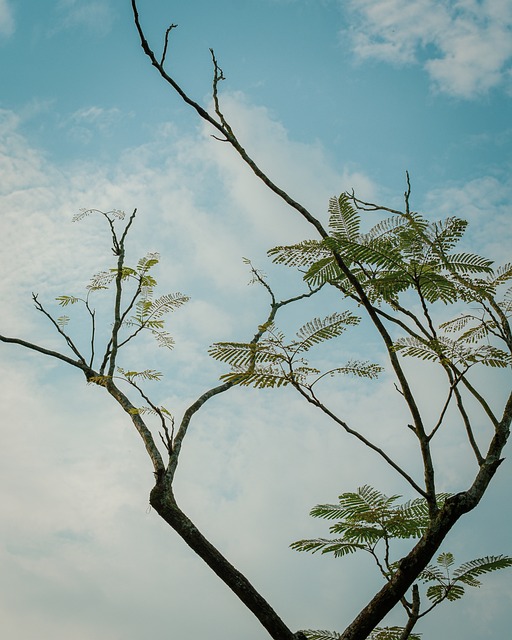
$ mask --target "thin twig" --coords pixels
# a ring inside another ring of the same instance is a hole
[[[172,29],[176,28],[179,26],[176,24],[171,24],[167,29],[165,35],[164,46],[162,56],[160,62],[160,67],[164,65],[167,52],[168,45],[169,35]]]
[[[85,358],[81,354],[77,347],[75,345],[70,337],[66,334],[62,328],[48,312],[44,309],[43,305],[39,302],[37,294],[32,293],[32,297],[35,305],[38,311],[42,312],[50,321],[54,326],[58,332],[65,340],[68,345],[73,352],[84,365],[86,364]]]

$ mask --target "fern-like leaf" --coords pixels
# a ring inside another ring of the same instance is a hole
[[[271,249],[267,252],[269,256],[273,258],[273,263],[286,265],[292,267],[300,267],[309,266],[318,260],[331,254],[321,241],[315,240],[307,240],[294,245],[284,246],[278,246]]]
[[[165,314],[173,311],[189,301],[189,297],[178,292],[176,293],[163,295],[150,304],[147,310],[146,314],[154,318],[159,318]]]
[[[148,369],[141,371],[127,371],[120,367],[117,367],[117,371],[123,376],[127,379],[131,381],[137,378],[148,381],[159,381],[162,377],[162,373],[156,370]]]
[[[335,313],[323,319],[316,318],[302,326],[296,334],[299,341],[296,346],[296,353],[306,352],[314,345],[341,335],[345,331],[348,326],[359,324],[360,318],[347,311],[342,313]]]
[[[498,556],[489,556],[473,560],[460,565],[453,573],[453,579],[470,586],[478,587],[482,583],[475,577],[512,566],[512,557],[500,555]]]
[[[88,286],[87,285],[87,289],[93,291],[102,289],[106,289],[113,281],[115,279],[117,270],[112,270],[99,272],[92,277]]]
[[[152,332],[157,341],[157,342],[160,347],[164,347],[170,349],[174,348],[175,342],[172,337],[168,332],[164,331],[153,330]]]
[[[492,273],[492,267],[493,261],[474,254],[462,253],[458,254],[446,255],[446,263],[451,271],[452,269],[457,273]]]
[[[331,255],[319,260],[313,263],[305,274],[304,279],[311,287],[316,287],[327,282],[331,283],[345,278],[340,269],[333,256]]]
[[[362,549],[363,550],[367,548],[365,544],[351,543],[341,540],[317,538],[318,539],[311,539],[299,540],[289,545],[294,550],[315,553],[320,551],[322,554],[333,553],[335,557],[342,557]]]
[[[368,361],[363,362],[359,361],[351,360],[345,366],[336,368],[326,373],[332,376],[337,374],[352,375],[358,377],[363,377],[371,379],[376,379],[383,370],[383,367]]]
[[[401,640],[404,631],[404,627],[393,626],[391,627],[376,627],[371,633],[368,640]],[[409,640],[421,640],[421,634],[411,633],[407,636]]]
[[[232,342],[216,343],[210,347],[209,354],[215,359],[228,364],[234,368],[243,369],[251,366],[258,365],[278,363],[284,359],[283,355],[277,352],[273,344],[268,341],[264,341],[258,344],[250,343],[238,343]]]
[[[155,252],[151,252],[139,260],[137,264],[136,271],[141,275],[145,274],[154,266],[159,263],[159,259],[160,257],[159,253]]]
[[[72,305],[77,303],[82,300],[78,297],[72,296],[63,295],[61,296],[56,297],[56,301],[58,302],[60,306],[64,307],[70,304]]]
[[[426,594],[428,598],[432,603],[436,604],[446,599],[450,601],[454,601],[462,598],[465,592],[464,588],[457,584],[439,584],[428,587]]]
[[[268,366],[246,371],[236,371],[221,375],[221,380],[242,386],[252,386],[259,389],[270,388],[277,388],[291,384],[291,378],[283,373],[279,367]]]
[[[325,630],[303,630],[302,633],[304,633],[309,640],[341,640],[341,634]]]
[[[360,218],[359,213],[350,205],[347,194],[341,194],[338,198],[332,197],[329,201],[329,226],[335,237],[350,240],[357,240],[360,233]]]

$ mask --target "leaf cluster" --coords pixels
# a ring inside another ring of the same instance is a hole
[[[370,640],[401,640],[404,629],[405,627],[393,626],[391,627],[376,627],[367,638]],[[339,640],[343,637],[341,634],[333,631],[321,630],[304,630],[303,632],[309,640]],[[408,637],[409,640],[421,640],[421,634],[414,633],[410,633]]]
[[[370,553],[385,579],[389,580],[392,574],[400,570],[400,561],[390,562],[390,540],[395,539],[419,538],[426,532],[430,521],[427,502],[422,498],[402,503],[397,502],[401,496],[395,495],[389,497],[367,485],[354,492],[340,494],[338,503],[317,505],[310,512],[311,516],[337,521],[330,528],[330,533],[338,536],[330,539],[322,538],[300,540],[291,544],[291,548],[300,551],[331,553],[337,558],[361,550]],[[401,601],[412,624],[407,631],[409,639],[419,640],[421,634],[411,633],[412,626],[441,602],[458,600],[464,595],[466,587],[480,587],[479,576],[512,566],[512,557],[501,555],[478,558],[454,568],[454,556],[450,553],[442,553],[438,556],[436,564],[427,566],[418,576],[419,581],[427,585],[426,594],[431,606],[421,613],[418,586],[413,586],[415,609],[405,598]],[[369,637],[373,640],[402,640],[406,627],[394,626],[390,627],[376,627]],[[336,632],[321,630],[305,630],[305,635],[311,640],[338,640],[342,636]],[[449,496],[441,493],[437,498],[439,508]],[[377,552],[378,543],[383,543],[384,549],[380,558]]]
[[[444,600],[453,601],[460,599],[465,593],[465,587],[480,587],[481,583],[478,577],[485,574],[512,566],[512,557],[502,555],[479,558],[465,563],[453,569],[454,559],[452,553],[441,553],[437,559],[436,565],[429,565],[419,576],[419,580],[425,583],[436,583],[428,587],[426,594],[430,601],[435,604]]]
[[[378,223],[366,233],[362,232],[359,212],[353,207],[347,194],[342,194],[337,198],[331,198],[329,205],[329,237],[318,241],[309,240],[292,245],[276,247],[268,252],[275,262],[305,269],[304,279],[313,287],[325,283],[333,284],[349,295],[358,297],[346,274],[341,271],[335,254],[339,254],[363,287],[368,298],[375,302],[393,303],[404,291],[413,290],[428,302],[450,303],[460,298],[462,285],[459,276],[470,276],[474,274],[492,274],[492,261],[471,253],[454,253],[453,249],[463,235],[467,225],[466,221],[456,217],[450,217],[443,221],[430,222],[418,213],[397,214]]]
[[[293,341],[287,341],[284,334],[272,323],[261,326],[262,336],[259,340],[248,343],[230,342],[215,343],[209,350],[210,355],[218,361],[229,364],[232,370],[220,378],[244,386],[253,386],[257,388],[268,388],[285,386],[291,384],[310,387],[326,375],[348,374],[375,379],[382,369],[379,365],[352,360],[345,365],[325,372],[309,365],[306,354],[315,346],[340,336],[350,327],[359,324],[359,317],[349,312],[331,314],[324,318],[315,318],[302,326],[296,333]]]
[[[400,504],[396,504],[400,496],[394,495],[389,497],[366,484],[355,492],[348,492],[340,495],[338,504],[320,504],[311,509],[310,516],[338,521],[330,527],[330,533],[339,536],[331,540],[323,538],[300,540],[290,545],[294,550],[327,553],[333,553],[336,558],[362,550],[373,554],[379,542],[394,539],[419,538],[429,525],[429,514],[427,502],[422,497]],[[438,503],[442,504],[447,496],[442,494],[438,496]]]
[[[466,368],[479,364],[495,368],[505,368],[512,365],[512,355],[490,344],[480,344],[475,347],[462,337],[456,340],[451,339],[446,336],[441,336],[430,340],[408,336],[395,340],[394,349],[406,356],[412,356],[427,361],[438,361],[460,365]],[[469,342],[474,342],[474,337]]]

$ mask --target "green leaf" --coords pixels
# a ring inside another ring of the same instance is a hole
[[[452,553],[446,552],[447,553],[442,553],[438,556],[437,561],[438,565],[444,568],[446,572],[447,572],[450,567],[454,564],[454,558]]]
[[[284,360],[284,356],[276,352],[274,344],[265,340],[257,344],[251,343],[240,343],[232,342],[216,343],[210,347],[209,354],[215,359],[227,363],[234,368],[241,370],[246,367],[264,364],[274,364]]]
[[[57,318],[57,323],[59,327],[63,328],[68,324],[70,319],[68,316],[64,315]]]
[[[107,386],[107,384],[111,381],[111,377],[109,376],[99,375],[97,376],[93,376],[87,379],[87,383],[90,384],[96,384],[100,386]]]
[[[406,216],[400,215],[395,215],[379,222],[366,233],[362,237],[366,241],[376,240],[388,236],[396,236],[398,232],[402,230],[412,223]]]
[[[63,307],[67,306],[69,304],[73,305],[82,300],[78,297],[70,296],[63,295],[61,296],[56,297],[56,301],[58,301],[59,305]]]
[[[404,631],[404,627],[395,626],[391,627],[377,627],[373,630],[368,638],[370,640],[400,640]],[[421,640],[421,634],[411,633],[407,636],[409,640]]]
[[[290,544],[291,548],[297,551],[303,551],[315,553],[319,551],[323,554],[328,553],[333,553],[335,557],[342,557],[348,554],[353,553],[358,550],[363,550],[367,549],[367,545],[355,543],[350,543],[343,540],[337,540],[318,538],[316,539],[312,539],[300,540]]]
[[[493,271],[491,266],[494,262],[474,254],[463,253],[459,254],[446,255],[446,264],[457,273],[492,273]]]
[[[512,557],[501,555],[497,556],[488,556],[467,562],[459,566],[453,573],[453,579],[470,586],[480,586],[481,582],[475,578],[481,575],[512,566]]]
[[[120,367],[117,367],[117,371],[128,380],[132,380],[136,378],[140,378],[147,381],[157,381],[161,379],[163,374],[157,370],[148,369],[141,371],[127,371]]]
[[[363,362],[351,360],[344,366],[335,368],[327,373],[332,376],[339,374],[352,375],[358,377],[363,377],[375,380],[384,369],[379,365],[371,363],[368,361]]]
[[[497,287],[504,284],[509,281],[512,277],[512,263],[507,263],[504,265],[500,266],[487,277],[487,282],[494,292],[497,288]]]
[[[304,276],[304,281],[308,283],[310,286],[315,287],[327,282],[332,283],[344,278],[344,275],[339,268],[334,257],[331,255],[320,259],[312,264]]]
[[[92,277],[89,284],[86,288],[92,291],[108,288],[108,287],[116,277],[116,270],[110,270],[108,271],[103,271],[99,272]]]
[[[161,296],[153,302],[147,307],[146,314],[147,315],[153,318],[159,318],[165,314],[173,311],[189,301],[189,297],[178,292],[171,294],[166,294]]]
[[[335,632],[324,630],[303,630],[302,633],[304,633],[309,640],[341,640],[341,635]]]
[[[299,341],[295,346],[295,353],[307,352],[314,345],[341,335],[345,331],[348,326],[359,324],[360,318],[348,312],[342,313],[335,313],[323,319],[316,318],[302,326],[296,334]]]
[[[307,240],[296,244],[285,246],[278,246],[271,249],[266,253],[273,258],[273,262],[277,264],[282,264],[293,267],[300,267],[309,266],[321,258],[330,256],[331,252],[325,247],[322,241],[316,240]]]
[[[256,369],[247,371],[235,371],[221,376],[221,380],[242,386],[252,386],[259,389],[268,388],[278,388],[282,386],[286,386],[291,383],[291,378],[283,373],[281,369],[277,367],[268,366],[266,367],[260,367]]]
[[[446,585],[441,584],[430,586],[427,590],[426,595],[431,602],[436,604],[446,599],[450,601],[454,601],[462,598],[465,592],[464,588],[457,584],[451,584]]]
[[[136,270],[140,275],[144,275],[154,266],[159,263],[160,254],[156,252],[151,252],[139,260],[137,264]]]
[[[157,342],[160,347],[164,347],[170,349],[174,348],[175,342],[172,337],[168,332],[164,331],[152,330],[152,332],[157,341]]]
[[[347,194],[342,194],[337,198],[331,197],[329,201],[329,226],[335,237],[350,240],[355,240],[359,237],[360,231],[360,218],[359,213],[350,205]]]

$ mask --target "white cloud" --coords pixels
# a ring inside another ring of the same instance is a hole
[[[463,242],[465,248],[495,260],[498,265],[510,261],[510,246],[512,246],[512,226],[510,222],[510,203],[512,199],[512,183],[510,179],[501,181],[492,176],[483,176],[464,184],[448,185],[431,191],[424,202],[427,210],[437,217],[441,218],[453,215],[463,218],[469,222],[467,237]]]
[[[354,51],[361,59],[374,58],[397,64],[421,64],[430,77],[435,89],[460,98],[472,98],[484,94],[498,85],[510,83],[510,71],[512,55],[512,4],[506,0],[441,0],[353,0],[350,4],[356,22],[351,32]]]
[[[7,37],[13,34],[15,29],[15,24],[13,12],[10,4],[9,0],[0,0],[0,36]]]
[[[109,2],[105,0],[94,0],[86,3],[79,0],[59,0],[57,7],[60,17],[52,33],[67,29],[77,28],[86,30],[97,35],[104,36],[110,32],[113,22],[113,14]]]
[[[66,129],[68,137],[74,141],[84,144],[90,143],[98,132],[104,137],[110,135],[114,127],[127,119],[132,117],[132,113],[123,111],[116,107],[106,108],[94,106],[84,107],[77,110],[61,123],[61,127]]]
[[[0,562],[4,568],[0,609],[4,631],[21,640],[43,635],[57,640],[120,637],[130,640],[152,633],[168,633],[171,618],[174,632],[181,638],[213,637],[211,629],[221,629],[222,638],[261,638],[261,631],[236,600],[153,513],[147,514],[147,494],[153,480],[150,465],[137,434],[99,389],[84,386],[81,376],[36,356],[2,344],[0,355],[6,375],[0,388],[3,432],[0,489],[7,529],[1,530]],[[158,276],[164,291],[183,290],[193,301],[170,320],[178,345],[167,359],[143,341],[129,353],[137,366],[164,365],[167,378],[153,391],[176,416],[215,381],[219,370],[204,353],[212,339],[249,339],[268,309],[265,291],[247,288],[248,274],[240,257],[262,257],[267,246],[314,236],[310,228],[266,191],[227,147],[204,132],[178,140],[172,127],[160,129],[154,140],[123,155],[115,167],[80,163],[58,168],[19,134],[17,116],[4,111],[0,120],[2,263],[8,265],[0,284],[3,331],[51,344],[55,340],[38,317],[30,316],[30,289],[38,289],[48,302],[59,293],[77,293],[95,269],[112,266],[107,232],[93,217],[73,226],[68,220],[80,206],[141,211],[128,247],[136,258],[147,250],[161,250],[162,260]],[[297,537],[326,534],[322,524],[307,517],[310,506],[368,482],[399,493],[405,488],[381,463],[288,390],[277,393],[235,389],[211,402],[194,420],[184,448],[176,487],[178,500],[220,548],[244,570],[291,625],[339,628],[379,583],[375,574],[343,560],[341,581],[339,562],[293,553],[286,546]],[[275,179],[324,219],[328,197],[354,185],[367,197],[375,200],[376,187],[363,173],[343,167],[333,170],[320,145],[297,144],[267,112],[234,95],[225,97],[224,107],[244,143]],[[382,407],[394,392],[391,385],[362,390],[354,380],[342,388],[334,380],[325,394],[342,412],[389,447],[414,470],[414,456],[409,456],[409,429],[395,430],[402,413]],[[493,181],[473,186],[459,202],[467,203],[478,190],[499,189]],[[93,122],[103,114],[93,109],[76,116]],[[292,323],[300,326],[302,310],[295,312]],[[451,473],[465,472],[460,461]]]

